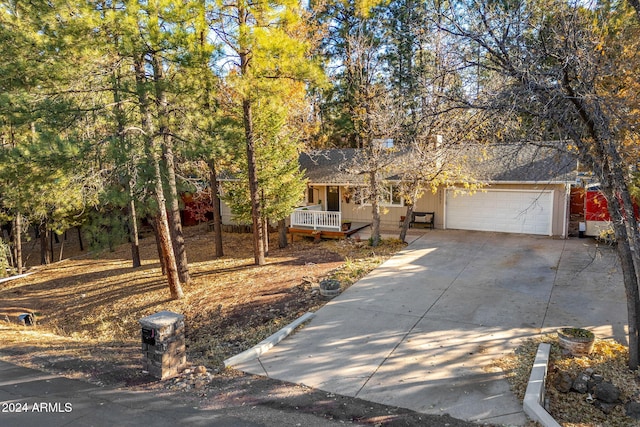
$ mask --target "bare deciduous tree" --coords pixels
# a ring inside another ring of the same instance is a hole
[[[502,3],[485,3],[472,0],[467,2],[458,2],[443,14],[442,27],[459,42],[469,70],[481,70],[476,78],[490,76],[492,84],[483,84],[476,99],[465,100],[468,106],[494,113],[493,131],[496,138],[517,140],[523,134],[540,141],[551,138],[567,141],[559,149],[575,153],[582,163],[589,166],[600,183],[601,190],[607,199],[622,267],[628,308],[630,367],[636,369],[639,361],[639,323],[640,243],[636,218],[628,214],[634,210],[629,190],[630,177],[628,167],[638,156],[637,132],[632,128],[638,120],[635,102],[637,87],[629,86],[629,73],[636,75],[640,63],[636,49],[630,46],[637,43],[637,31],[626,24],[630,12],[618,9],[595,10],[554,0],[533,3],[521,1]]]

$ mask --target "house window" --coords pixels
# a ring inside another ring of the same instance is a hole
[[[382,205],[399,206],[403,206],[403,200],[401,196],[399,186],[395,185],[388,185],[382,189]]]
[[[353,195],[354,203],[359,205],[363,205],[367,203],[368,201],[368,188],[364,187],[356,187],[353,191]]]
[[[381,205],[388,206],[404,206],[404,200],[401,196],[399,185],[386,185],[381,187]],[[369,188],[361,187],[354,190],[354,202],[357,204],[370,205],[370,198]]]
[[[314,188],[310,186],[309,188],[308,186],[308,203],[314,203]]]

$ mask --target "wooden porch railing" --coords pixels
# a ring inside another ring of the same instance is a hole
[[[312,227],[315,231],[319,228],[335,230],[341,230],[341,212],[315,210],[316,206],[311,206],[306,208],[298,208],[291,214],[290,223],[292,227],[300,226],[307,227]]]

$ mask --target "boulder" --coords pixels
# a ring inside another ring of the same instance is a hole
[[[607,403],[614,403],[618,401],[620,396],[620,389],[612,384],[612,383],[607,381],[603,381],[602,383],[596,385],[595,390],[595,397],[600,401]]]
[[[629,402],[625,405],[626,415],[629,417],[638,420],[640,420],[640,403],[636,402]]]
[[[586,373],[581,373],[573,382],[572,386],[572,390],[582,394],[586,394],[588,392],[589,388],[590,375]]]
[[[559,372],[555,379],[553,384],[556,389],[557,390],[562,393],[568,393],[571,389],[573,384],[573,380],[571,376],[566,372]]]

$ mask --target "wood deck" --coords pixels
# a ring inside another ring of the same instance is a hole
[[[299,235],[313,237],[317,240],[324,239],[342,239],[347,238],[372,225],[371,223],[357,223],[353,222],[349,230],[345,231],[340,231],[333,229],[324,229],[319,227],[315,230],[311,227],[298,226],[294,227],[288,227],[288,230],[291,236],[292,243],[295,235]]]

